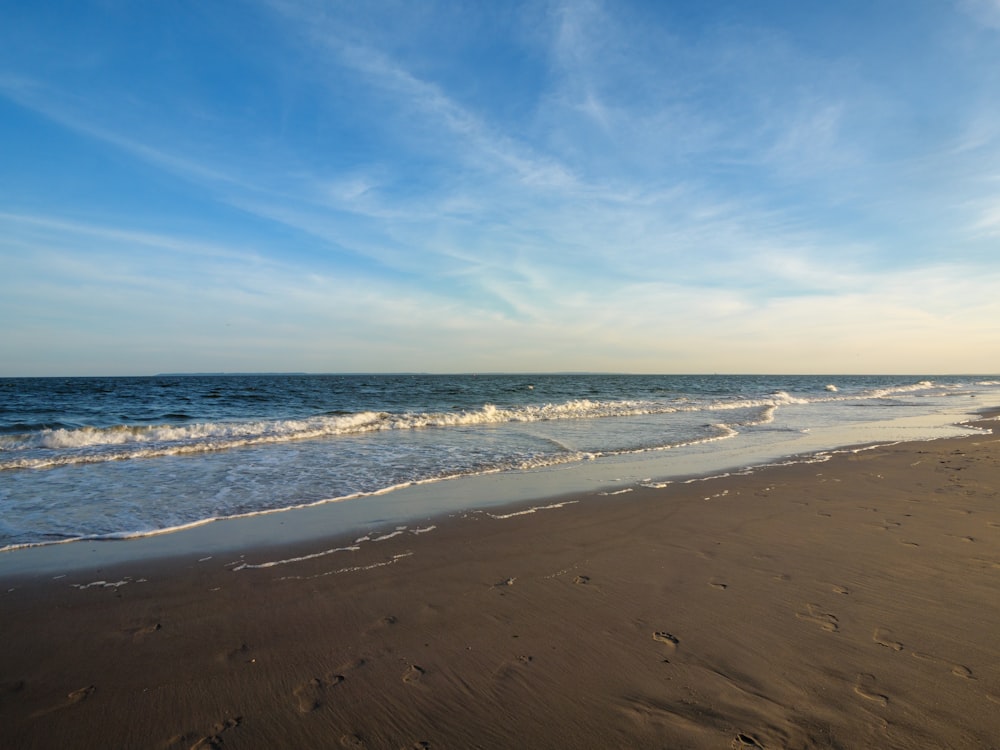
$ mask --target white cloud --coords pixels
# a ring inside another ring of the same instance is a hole
[[[399,29],[399,38],[346,6],[284,2],[270,4],[275,46],[259,50],[264,68],[273,49],[295,48],[302,75],[280,67],[275,87],[308,101],[309,121],[278,136],[253,118],[236,130],[242,108],[187,92],[205,111],[203,140],[180,114],[152,122],[156,90],[73,90],[57,73],[0,77],[0,95],[139,164],[144,186],[162,182],[203,213],[189,223],[182,211],[136,217],[112,199],[93,207],[51,205],[0,214],[0,253],[18,260],[6,282],[8,310],[20,299],[23,330],[52,330],[52,300],[64,300],[68,319],[147,327],[180,347],[185,329],[209,353],[213,338],[232,353],[240,341],[262,352],[293,352],[312,369],[348,368],[333,352],[349,352],[358,369],[774,369],[829,369],[861,350],[881,369],[892,369],[888,353],[966,350],[994,335],[996,263],[989,243],[1000,234],[998,132],[989,97],[931,115],[933,127],[899,150],[883,124],[920,108],[880,80],[873,60],[853,64],[844,45],[816,53],[788,30],[710,23],[688,35],[675,34],[666,12],[640,28],[637,9],[590,2],[556,4],[531,31],[533,63],[531,86],[490,96],[470,95],[451,49],[425,49]],[[168,228],[177,218],[223,242]],[[516,100],[517,116],[504,115],[504,95]],[[25,289],[48,293],[33,303]],[[979,14],[997,4],[969,4]]]
[[[987,205],[977,210],[978,216],[971,226],[970,231],[973,237],[980,238],[990,238],[1000,236],[1000,198],[995,198]]]
[[[958,7],[970,15],[981,24],[990,28],[1000,30],[1000,0],[958,0]]]
[[[92,116],[82,112],[83,106],[79,101],[73,103],[61,92],[57,92],[37,82],[22,78],[16,79],[0,77],[0,94],[22,106],[68,129],[106,143],[165,170],[197,182],[240,184],[239,180],[224,172],[207,166],[204,162],[165,151],[124,135],[99,122]]]

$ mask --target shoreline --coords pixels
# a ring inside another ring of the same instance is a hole
[[[979,433],[953,439],[902,443],[835,455],[821,463],[798,463],[601,497],[592,492],[457,514],[425,534],[409,529],[349,550],[319,554],[351,543],[350,535],[229,555],[134,560],[83,574],[5,577],[0,593],[0,744],[21,747],[371,747],[489,748],[591,746],[622,747],[988,747],[1000,733],[1000,652],[994,633],[1000,618],[1000,435]],[[567,504],[520,516],[515,509],[561,501]]]
[[[561,464],[538,469],[469,475],[414,483],[355,497],[339,498],[303,505],[192,522],[180,527],[126,536],[82,538],[32,544],[0,550],[0,579],[94,570],[144,560],[198,557],[309,543],[328,538],[344,539],[378,530],[441,522],[463,513],[546,502],[551,498],[629,492],[645,484],[659,485],[758,470],[775,465],[813,461],[845,451],[924,439],[959,439],[974,432],[976,424],[1000,412],[1000,405],[973,412],[966,408],[864,424],[861,433],[847,425],[801,433],[789,442],[757,443],[707,441],[674,448],[605,456],[589,462]]]

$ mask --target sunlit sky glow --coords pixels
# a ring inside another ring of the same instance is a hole
[[[334,2],[319,0],[39,2],[6,3],[0,22],[0,376],[218,371],[496,371],[997,373],[1000,366],[1000,0],[742,0],[649,2]]]

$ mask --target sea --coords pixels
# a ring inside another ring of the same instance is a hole
[[[434,511],[468,509],[479,497],[467,484],[478,477],[537,479],[545,493],[576,487],[573,476],[612,499],[636,482],[660,486],[693,474],[729,471],[782,460],[818,460],[840,446],[953,436],[971,428],[953,426],[981,408],[1000,405],[1000,378],[980,376],[787,376],[564,374],[215,374],[130,377],[0,378],[0,551],[81,540],[112,540],[163,534],[221,519],[276,513],[323,504],[364,509],[389,496],[406,516],[407,488],[424,487],[423,497],[451,498]],[[413,515],[428,511],[414,498]],[[456,481],[466,482],[461,493],[449,490]]]

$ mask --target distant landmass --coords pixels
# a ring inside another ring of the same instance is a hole
[[[152,377],[196,377],[219,376],[285,376],[289,375],[300,376],[308,375],[310,373],[302,372],[175,372],[177,373],[170,372],[166,373],[157,373]]]

